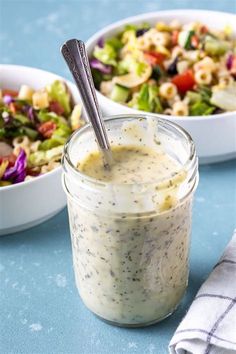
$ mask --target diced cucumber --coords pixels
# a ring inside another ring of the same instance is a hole
[[[187,50],[192,48],[191,43],[192,36],[193,36],[195,32],[192,30],[190,31],[189,32],[187,37],[186,40],[184,47],[186,50],[187,48]]]
[[[187,49],[191,49],[191,39],[194,34],[194,31],[192,30],[188,31],[184,30],[186,31],[182,31],[179,33],[178,40],[178,44],[183,48]]]
[[[115,84],[112,90],[110,97],[112,100],[117,102],[124,103],[127,101],[130,91],[129,89],[120,85],[116,84]]]
[[[230,44],[227,42],[222,40],[214,39],[213,37],[207,36],[205,42],[204,50],[210,55],[222,55],[226,53],[230,48]]]
[[[190,103],[194,103],[198,101],[201,101],[202,98],[200,93],[199,93],[192,91],[188,91],[187,94],[188,99],[189,97]]]

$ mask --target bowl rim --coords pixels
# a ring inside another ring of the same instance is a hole
[[[62,167],[61,165],[44,174],[34,177],[31,179],[18,183],[0,187],[0,193],[7,190],[13,190],[13,189],[22,187],[23,188],[27,185],[37,183],[38,180],[42,180],[46,178],[50,175],[51,176],[54,174],[61,173],[62,171]],[[17,70],[26,70],[31,71],[31,70],[45,73],[51,75],[53,75],[65,81],[68,86],[76,88],[75,84],[60,75],[56,73],[45,70],[38,68],[29,66],[13,64],[1,64],[0,62],[0,70],[8,69],[8,70],[12,69]]]
[[[99,30],[90,37],[86,42],[86,47],[90,55],[94,45],[93,42],[97,41],[100,37],[108,34],[113,30],[128,23],[143,21],[147,20],[154,17],[162,17],[183,15],[193,13],[200,16],[201,14],[224,16],[228,18],[230,17],[236,21],[236,15],[232,13],[221,11],[210,11],[202,9],[173,9],[171,10],[164,10],[149,12],[127,17],[112,23],[106,26]],[[236,114],[236,111],[230,111],[212,115],[202,116],[174,116],[162,114],[158,113],[159,117],[164,119],[168,119],[175,122],[178,121],[183,120],[187,122],[192,121],[212,120],[216,120],[230,116],[233,114]],[[126,112],[126,114],[133,114],[137,113],[147,114],[151,114],[155,117],[155,113],[142,111],[137,109],[125,106],[112,100],[101,93],[100,91],[96,90],[96,92],[100,100],[104,100],[107,105],[111,105],[119,111],[119,107],[124,107],[131,112]],[[236,25],[235,30],[236,32]]]

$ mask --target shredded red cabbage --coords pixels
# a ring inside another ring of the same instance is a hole
[[[112,67],[110,65],[106,65],[101,62],[98,60],[94,58],[90,60],[90,64],[91,68],[96,69],[103,73],[104,74],[110,74],[112,70]]]
[[[38,119],[37,115],[35,111],[31,105],[30,105],[27,104],[22,107],[22,112],[26,114],[29,119],[31,120],[31,122],[35,124],[39,122]]]
[[[9,104],[12,102],[14,102],[14,100],[12,96],[8,95],[4,95],[3,100],[4,104],[8,105]]]
[[[7,168],[3,176],[3,180],[9,180],[15,183],[23,182],[26,176],[26,164],[27,166],[26,154],[24,150],[22,148],[15,162],[14,166]]]

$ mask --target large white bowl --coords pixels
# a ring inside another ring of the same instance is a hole
[[[66,198],[62,187],[61,180],[62,168],[60,167],[50,172],[31,180],[17,184],[4,187],[0,187],[0,235],[11,233],[29,228],[42,222],[48,219],[60,211],[66,204]],[[62,80],[66,82],[71,92],[75,103],[80,101],[78,92],[75,86],[61,77],[52,73],[45,71],[29,67],[10,65],[0,65],[0,88],[19,89],[21,84],[26,84],[36,89],[41,88],[57,79]]]
[[[162,115],[158,115],[175,122],[187,130],[191,135],[195,142],[198,155],[200,158],[200,163],[206,163],[217,162],[231,159],[236,157],[236,112],[228,112],[226,113],[208,116],[180,117]],[[125,19],[110,25],[98,32],[89,39],[86,44],[90,56],[97,42],[101,37],[106,38],[116,34],[122,30],[126,24],[140,24],[144,22],[154,24],[158,21],[164,20],[168,22],[174,19],[178,19],[182,23],[188,23],[194,21],[199,21],[204,23],[211,28],[221,29],[226,25],[230,25],[236,34],[236,16],[232,14],[221,12],[217,12],[198,10],[173,10],[169,11],[164,11],[148,13]],[[97,92],[99,103],[105,115],[141,113],[136,110],[117,103],[106,97],[99,92]]]

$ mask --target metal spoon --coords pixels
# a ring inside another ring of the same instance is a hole
[[[103,154],[104,160],[104,168],[110,168],[112,164],[113,160],[109,142],[102,117],[99,107],[96,95],[93,81],[88,58],[84,42],[80,40],[72,39],[67,41],[63,44],[61,48],[61,52],[74,78],[76,84],[79,91],[88,117],[90,121],[94,131],[98,145],[100,149]]]

